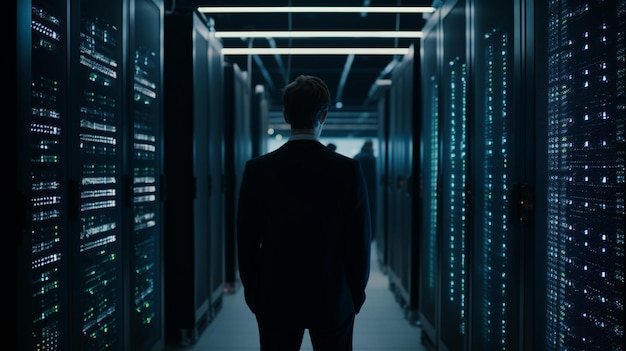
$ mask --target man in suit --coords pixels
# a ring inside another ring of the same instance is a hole
[[[371,227],[365,179],[358,161],[332,151],[318,141],[331,101],[329,89],[319,77],[301,75],[283,89],[283,116],[291,128],[291,135],[288,141],[276,150],[247,162],[240,188],[237,223],[237,240],[239,271],[247,305],[256,317],[259,330],[261,351],[295,351],[300,349],[304,333],[308,329],[314,350],[351,350],[354,320],[365,300],[365,289],[369,278]]]

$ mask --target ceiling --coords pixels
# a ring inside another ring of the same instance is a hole
[[[391,54],[385,55],[248,55],[225,56],[226,61],[237,65],[249,74],[252,86],[263,85],[270,100],[270,111],[277,115],[282,110],[281,89],[299,74],[317,75],[330,87],[333,103],[341,102],[344,107],[332,106],[336,116],[343,116],[342,128],[359,129],[355,119],[366,119],[365,123],[377,123],[375,118],[371,119],[366,111],[376,111],[376,98],[381,88],[376,82],[390,77],[391,70],[401,56]],[[427,19],[428,14],[366,13],[266,13],[262,14],[204,13],[217,32],[224,31],[420,31]],[[269,47],[291,48],[304,47],[327,47],[408,48],[417,44],[420,38],[324,38],[320,39],[302,38],[221,38],[224,48]],[[249,0],[177,0],[168,4],[176,10],[183,8],[234,6],[330,6],[334,7],[345,6],[353,7],[382,6],[433,6],[433,0],[338,0],[334,1],[294,0],[266,0],[261,3]]]

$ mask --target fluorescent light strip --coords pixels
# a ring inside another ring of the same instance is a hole
[[[422,38],[422,31],[217,31],[214,35],[218,38]]]
[[[408,48],[224,48],[220,50],[224,56],[233,55],[348,55],[352,54],[357,55],[405,55],[409,53],[410,49]]]
[[[205,6],[196,8],[198,11],[209,14],[222,13],[410,13],[430,13],[434,12],[434,7],[353,7],[294,7],[290,6],[284,7],[248,7],[244,6],[238,7],[214,7]]]

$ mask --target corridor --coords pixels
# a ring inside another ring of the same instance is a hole
[[[410,324],[404,316],[404,312],[390,289],[388,279],[377,262],[376,245],[372,244],[371,274],[366,292],[367,298],[361,312],[356,318],[353,343],[354,351],[424,351],[428,350],[420,342],[421,330],[418,326]],[[234,294],[225,294],[222,309],[200,336],[196,344],[184,347],[173,345],[167,345],[165,351],[258,351],[258,333],[255,319],[245,304],[243,294],[243,289],[239,288]],[[307,333],[305,333],[301,351],[312,351],[312,347]],[[288,286],[285,286],[285,293],[288,293]]]

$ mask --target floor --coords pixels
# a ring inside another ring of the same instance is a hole
[[[404,312],[389,287],[389,282],[387,277],[381,270],[376,258],[375,245],[373,245],[371,274],[366,293],[367,299],[360,313],[356,316],[353,343],[354,351],[428,351],[420,342],[421,336],[421,330],[419,326],[411,323],[404,317]],[[170,345],[163,351],[259,351],[256,320],[245,304],[243,296],[243,289],[239,288],[233,293],[224,295],[222,307],[218,314],[204,330],[195,344],[189,346],[181,347]],[[307,333],[300,351],[312,351],[312,347]]]

